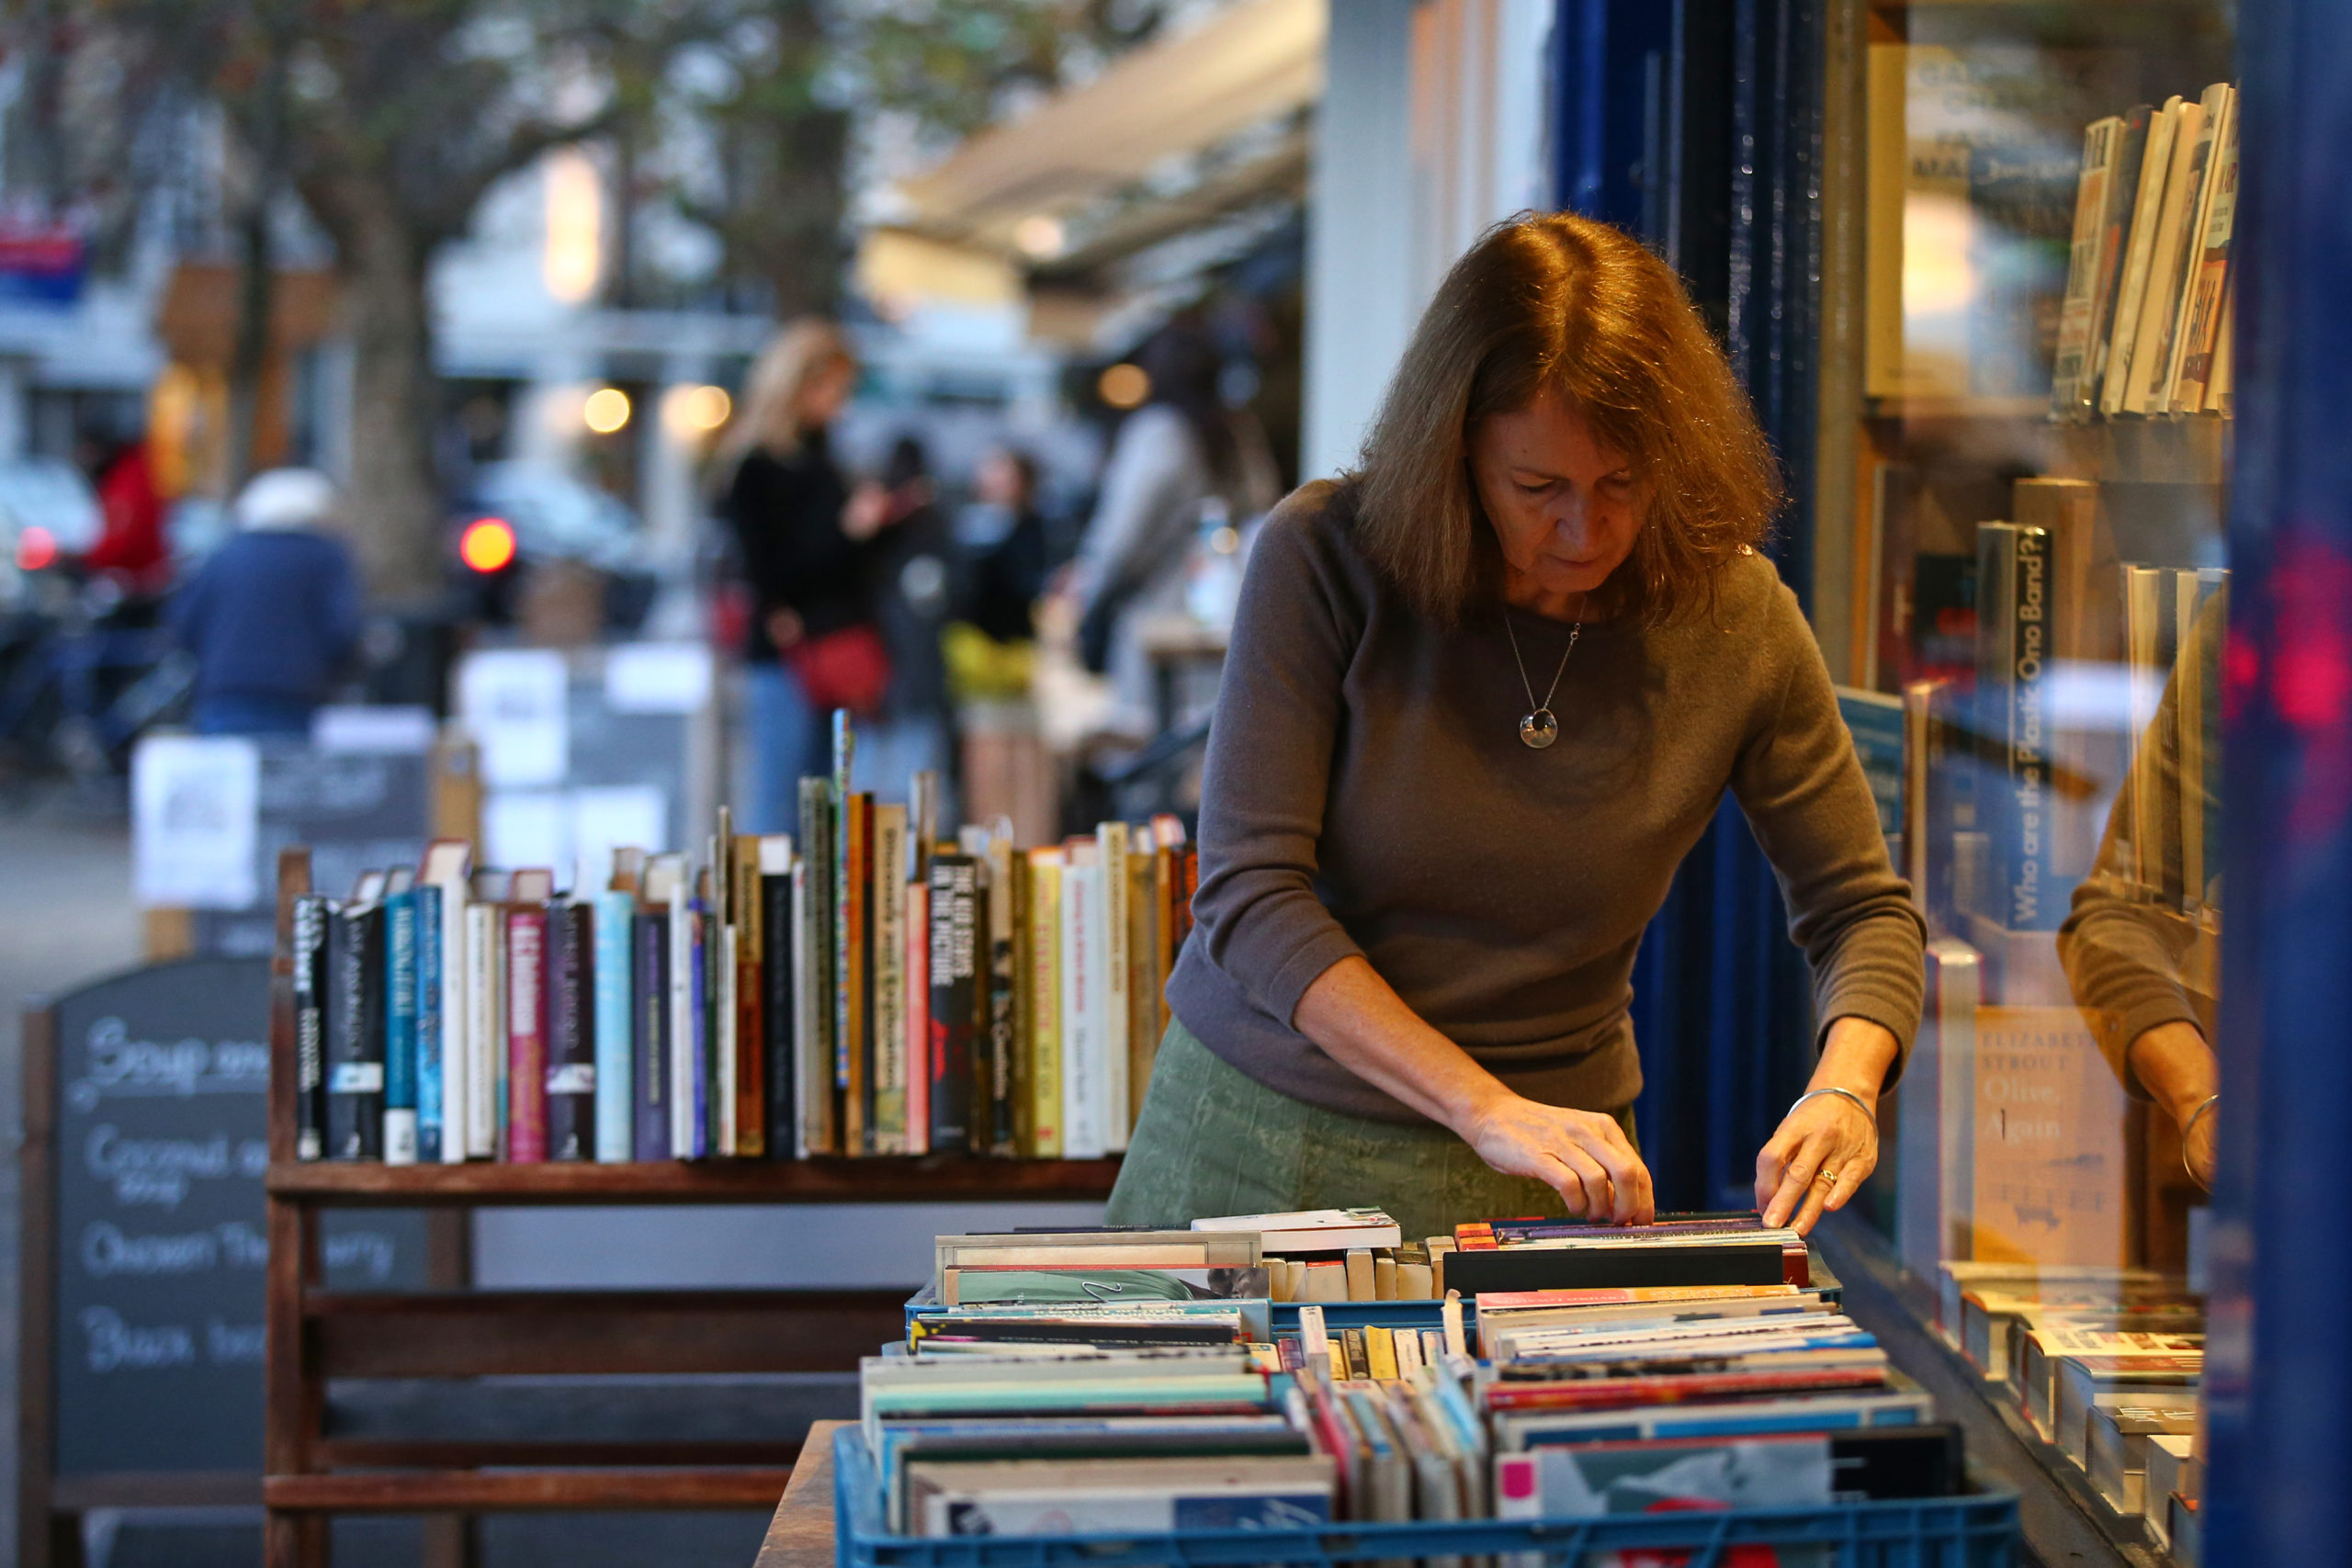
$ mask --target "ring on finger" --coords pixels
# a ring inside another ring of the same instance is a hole
[[[1823,1168],[1814,1179],[1814,1184],[1825,1184],[1834,1186],[1838,1179],[1838,1172],[1832,1168]]]

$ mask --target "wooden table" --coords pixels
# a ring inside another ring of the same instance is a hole
[[[830,1568],[835,1560],[832,1444],[834,1432],[847,1422],[822,1419],[812,1423],[808,1437],[793,1470],[754,1563],[754,1568]]]

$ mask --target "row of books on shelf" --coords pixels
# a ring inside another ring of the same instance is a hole
[[[2233,400],[2234,304],[2231,263],[2238,180],[2239,103],[2235,87],[2214,83],[2195,101],[2173,96],[2161,106],[2141,105],[2091,123],[2086,131],[2052,391],[2054,412],[2066,419],[2229,412]]]
[[[903,806],[846,787],[853,739],[842,725],[835,776],[801,781],[798,835],[733,833],[725,808],[702,856],[620,849],[567,896],[548,870],[478,868],[465,841],[435,841],[418,867],[366,873],[348,897],[301,896],[291,915],[298,1156],[307,1159],[603,1161],[961,1153],[1091,1158],[1123,1150],[1167,1018],[1163,987],[1188,929],[1196,861],[1179,818],[1111,824],[1057,846],[1016,849],[1005,826],[937,837],[934,782],[921,774]]]
[[[2066,917],[2074,886],[2093,870],[2108,824],[2102,809],[2119,781],[2132,780],[2131,806],[2113,840],[2119,861],[2104,869],[2133,886],[2145,901],[2194,919],[2211,910],[2217,889],[2220,789],[2219,633],[2230,575],[2224,569],[2096,561],[2097,485],[2085,481],[2035,478],[2016,483],[2018,520],[1975,524],[1973,671],[1906,682],[1903,841],[1915,886],[1928,893],[1940,927],[1982,941],[1987,931],[2052,932]],[[2129,710],[2120,729],[2103,716],[2066,712],[2054,703],[2060,680],[2112,656],[2121,664]]]
[[[1790,1239],[1750,1215],[1667,1216],[1658,1230],[1492,1223],[1457,1229],[1452,1261],[1516,1253],[1582,1280],[1604,1259],[1606,1283],[1464,1294],[1386,1310],[1312,1302],[1283,1307],[1270,1297],[1266,1237],[1298,1215],[1196,1220],[1193,1229],[939,1237],[938,1277],[910,1308],[908,1338],[861,1366],[861,1445],[875,1472],[887,1531],[927,1538],[1308,1527],[1341,1520],[1388,1522],[1596,1517],[1681,1508],[1829,1506],[1866,1499],[1946,1497],[1963,1490],[1961,1440],[1862,1330],[1814,1281],[1657,1283],[1691,1271],[1742,1274],[1760,1249],[1778,1273]],[[949,1304],[948,1273],[1005,1275],[1005,1287]],[[1291,1236],[1282,1244],[1310,1263],[1335,1250]]]
[[[2205,1313],[2183,1279],[2137,1268],[2034,1265],[1998,1261],[1946,1261],[1939,1278],[1938,1330],[1995,1385],[2008,1393],[2040,1436],[2082,1472],[2119,1515],[2141,1517],[2178,1561],[2195,1562],[2203,1452],[2201,1380]]]

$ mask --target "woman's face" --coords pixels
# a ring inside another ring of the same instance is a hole
[[[812,372],[803,383],[795,414],[802,429],[811,430],[829,425],[841,412],[855,384],[856,366],[846,358],[831,358]]]
[[[1508,567],[1506,592],[1512,604],[1559,615],[1580,609],[1580,596],[1594,591],[1629,557],[1639,531],[1645,501],[1624,455],[1603,444],[1580,413],[1548,390],[1523,410],[1487,417],[1472,434],[1470,458],[1474,481]]]

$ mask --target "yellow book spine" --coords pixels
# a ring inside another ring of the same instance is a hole
[[[1392,1329],[1379,1325],[1367,1325],[1364,1331],[1367,1359],[1371,1376],[1376,1380],[1395,1380],[1399,1376],[1396,1356]]]
[[[1032,965],[1031,996],[1032,1108],[1035,1156],[1056,1159],[1063,1156],[1060,1002],[1061,989],[1060,852],[1041,848],[1029,852],[1028,958]]]

